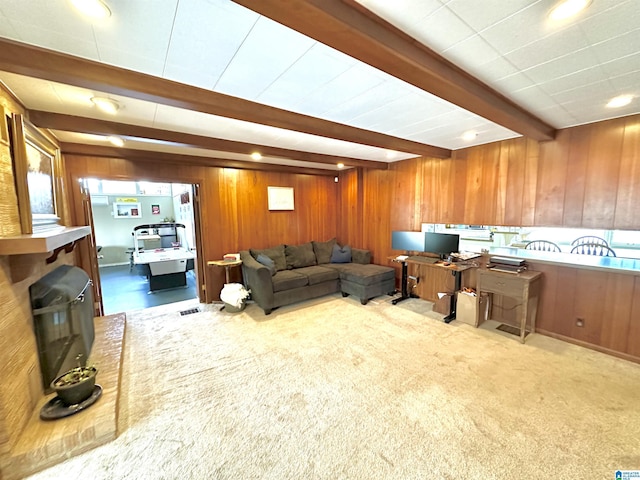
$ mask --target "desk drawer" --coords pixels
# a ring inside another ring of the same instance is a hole
[[[489,272],[482,272],[478,271],[478,284],[479,290],[486,292],[490,292],[519,299],[523,297],[524,288],[526,281],[523,279],[516,276],[500,275]]]

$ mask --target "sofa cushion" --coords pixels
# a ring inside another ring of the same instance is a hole
[[[308,285],[308,277],[293,270],[284,270],[282,271],[278,271],[272,278],[274,294],[276,292],[294,289]]]
[[[351,264],[337,265],[336,267],[340,274],[341,279],[365,286],[372,285],[391,279],[395,279],[395,268],[371,264]]]
[[[263,265],[267,267],[270,271],[272,276],[277,272],[275,265],[275,262],[269,257],[263,254],[259,254],[256,260]]]
[[[277,271],[286,270],[285,249],[284,244],[280,245],[266,249],[258,250],[251,249],[250,252],[252,256],[256,259],[261,254],[265,255],[273,260]]]
[[[316,265],[316,257],[311,242],[299,245],[285,245],[285,256],[287,269],[306,267]]]
[[[360,264],[367,264],[371,263],[371,254],[369,250],[360,249],[356,248],[352,248],[352,262]]]
[[[331,258],[331,263],[347,263],[351,262],[352,258],[351,247],[348,245],[341,247],[337,244],[333,246]]]
[[[335,269],[325,267],[321,266],[312,266],[300,268],[295,270],[296,273],[299,273],[307,276],[309,285],[315,285],[326,281],[337,280],[339,277],[339,272]]]
[[[330,263],[332,254],[333,248],[336,243],[336,238],[323,242],[319,242],[313,241],[312,244],[316,256],[317,264],[326,264]]]

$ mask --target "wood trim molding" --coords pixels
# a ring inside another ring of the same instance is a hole
[[[499,93],[370,11],[354,0],[233,0],[237,3],[329,46],[467,110],[516,132],[539,141],[552,140],[555,136],[555,129]]]
[[[29,111],[29,121],[42,128],[100,135],[114,135],[123,137],[151,139],[177,143],[183,146],[250,155],[254,151],[259,151],[263,156],[281,158],[303,162],[310,162],[334,165],[341,162],[348,166],[382,169],[388,169],[388,163],[349,157],[335,156],[229,140],[134,125],[76,116],[40,111]]]
[[[239,169],[290,173],[327,176],[337,176],[339,171],[301,167],[224,159],[209,157],[161,152],[103,146],[69,143],[62,142],[60,146],[63,155],[72,155],[128,159],[137,162],[155,162],[170,163],[182,166],[189,165]]]
[[[437,158],[448,158],[452,155],[450,150],[380,133],[358,128],[289,111],[165,79],[25,44],[6,39],[0,39],[0,70],[127,97],[210,114],[361,144]]]

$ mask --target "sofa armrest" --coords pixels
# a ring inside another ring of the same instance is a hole
[[[370,250],[354,248],[352,248],[352,262],[360,264],[367,264],[371,263],[371,254]]]
[[[255,260],[249,251],[240,251],[240,257],[242,261],[242,269],[244,284],[251,292],[251,297],[262,309],[270,309],[273,305],[273,284],[270,270],[265,266]]]

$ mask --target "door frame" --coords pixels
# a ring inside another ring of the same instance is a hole
[[[87,225],[84,215],[85,209],[83,204],[82,181],[91,178],[116,181],[145,181],[161,183],[176,183],[192,185],[194,200],[194,227],[196,239],[196,259],[195,266],[197,285],[197,298],[202,303],[206,303],[205,265],[201,233],[201,209],[196,207],[196,193],[201,190],[201,182],[190,179],[182,179],[178,178],[171,180],[151,178],[147,176],[143,179],[132,176],[125,177],[121,176],[114,177],[109,175],[93,174],[87,172],[81,175],[73,172],[70,176],[70,202],[71,218],[75,225]],[[94,297],[97,285],[98,292],[95,298],[99,298],[99,316],[103,316],[102,294],[100,290],[99,272],[97,268],[97,253],[95,235],[92,216],[91,221],[91,237],[86,243],[81,241],[78,253],[78,266],[84,269],[93,281],[94,287]],[[92,260],[95,256],[95,274],[92,270]]]

